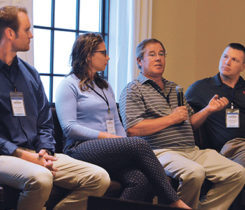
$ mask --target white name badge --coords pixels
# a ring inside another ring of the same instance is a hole
[[[240,124],[239,126],[239,109],[226,109],[226,127],[229,128],[239,128]]]
[[[107,130],[108,133],[113,134],[115,135],[116,133],[115,129],[115,125],[114,120],[106,120],[106,124]]]
[[[24,100],[23,93],[21,92],[10,92],[10,97],[11,103],[13,114],[13,116],[26,116],[25,108],[24,104]]]

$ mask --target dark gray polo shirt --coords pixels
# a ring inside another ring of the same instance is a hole
[[[125,89],[122,92],[119,103],[120,107],[120,112],[125,130],[135,125],[145,119],[153,119],[166,116],[170,114],[174,108],[178,107],[177,98],[177,94],[175,89],[177,85],[163,78],[164,86],[164,93],[160,88],[155,82],[145,77],[144,75],[140,74],[138,78],[127,85]],[[173,125],[162,130],[158,132],[148,136],[143,136],[143,138],[149,142],[153,149],[160,149],[169,148],[182,149],[191,148],[195,146],[193,134],[192,127],[188,119],[184,123]],[[185,101],[185,105],[186,105],[190,116],[194,113],[191,107]]]

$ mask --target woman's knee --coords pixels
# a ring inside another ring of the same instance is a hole
[[[147,141],[141,138],[137,137],[130,137],[130,140],[136,149],[137,148],[143,150],[151,150],[151,148],[149,144],[148,145]]]

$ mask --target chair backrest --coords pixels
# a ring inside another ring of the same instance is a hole
[[[56,141],[56,146],[55,144],[56,152],[57,153],[61,153],[63,152],[64,140],[65,139],[58,119],[55,107],[55,105],[53,102],[51,105],[50,103],[50,107],[52,112],[53,121],[54,125],[54,137]]]
[[[194,130],[194,136],[196,145],[201,149],[212,148],[212,145],[209,140],[206,129],[205,125],[203,123],[203,125],[198,128],[199,129]]]

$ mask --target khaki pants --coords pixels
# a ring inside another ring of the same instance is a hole
[[[178,179],[180,183],[178,190],[178,195],[189,205],[193,208],[196,208],[212,210],[227,210],[233,201],[242,189],[245,182],[245,169],[240,165],[222,156],[214,150],[209,149],[201,150],[197,147],[189,149],[183,150],[160,149],[154,151],[165,170],[167,175]],[[201,187],[205,178],[213,182],[213,187],[208,192],[205,200],[200,202],[199,200]]]
[[[58,167],[58,171],[54,177],[49,170],[41,166],[21,159],[16,157],[0,155],[0,183],[8,185],[18,189],[22,190],[19,197],[18,206],[18,210],[41,210],[49,196],[53,184],[71,190],[71,193],[57,204],[54,209],[64,210],[71,209],[86,209],[86,204],[87,196],[91,195],[102,196],[109,186],[110,181],[108,173],[104,169],[89,163],[77,160],[63,154],[55,154],[58,160],[54,162],[54,167]]]
[[[236,138],[226,142],[226,143],[222,148],[220,152],[221,154],[230,159],[240,164],[244,167],[245,167],[245,138]]]

